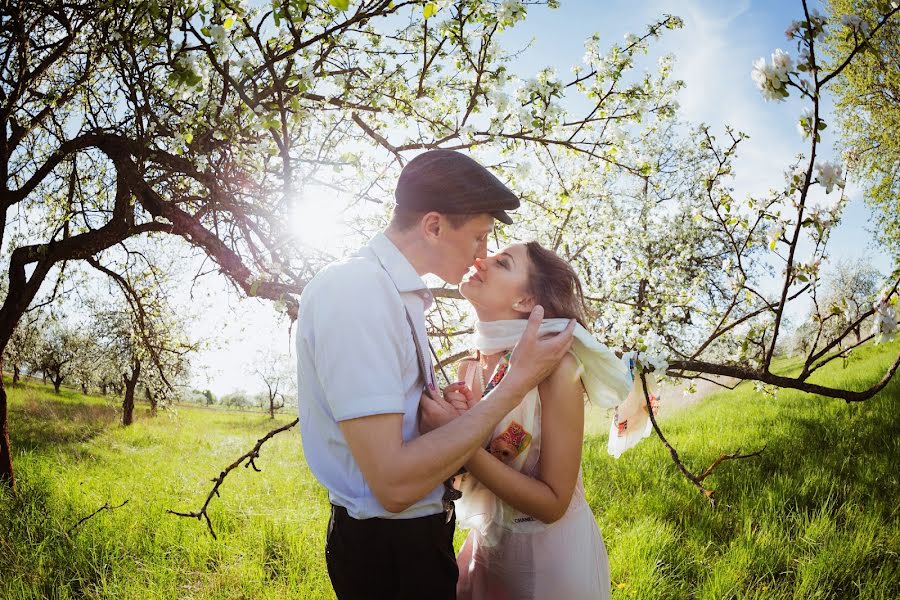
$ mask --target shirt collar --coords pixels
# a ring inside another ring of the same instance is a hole
[[[396,286],[399,292],[404,293],[413,292],[419,294],[428,305],[433,298],[424,282],[406,257],[384,233],[378,232],[365,247],[378,259]]]

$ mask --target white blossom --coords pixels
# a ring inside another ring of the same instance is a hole
[[[612,144],[616,145],[620,145],[625,139],[626,134],[624,130],[616,125],[609,125],[606,130],[606,135]]]
[[[826,193],[831,193],[835,185],[840,188],[844,188],[845,182],[842,176],[842,167],[827,161],[820,163],[818,162],[814,165],[817,172],[817,182],[826,188]]]
[[[841,24],[849,28],[853,31],[857,32],[863,35],[868,35],[870,32],[870,28],[868,23],[860,17],[856,15],[844,15],[841,19]]]
[[[790,25],[785,31],[785,36],[788,41],[792,40],[795,35],[799,32],[801,26],[803,22],[794,20]]]
[[[499,23],[506,26],[511,25],[525,18],[526,14],[526,8],[520,0],[503,0],[496,10],[496,17]]]
[[[793,62],[789,55],[778,48],[772,55],[772,64],[767,64],[764,58],[759,58],[753,64],[751,76],[766,100],[783,101],[788,95],[786,87],[788,76],[793,66]]]
[[[779,76],[783,78],[782,80],[786,80],[787,73],[793,68],[793,61],[790,56],[790,55],[780,49],[777,49],[772,55],[772,63]]]
[[[785,231],[784,224],[778,223],[769,229],[767,236],[767,241],[768,239],[770,249],[774,249],[777,243],[783,235]]]
[[[892,341],[896,333],[897,325],[897,316],[894,307],[888,302],[888,298],[883,294],[879,301],[873,304],[873,308],[875,311],[872,331],[872,335],[876,336],[875,344],[887,341]]]

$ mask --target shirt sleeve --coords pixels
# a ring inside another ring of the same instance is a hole
[[[403,367],[404,345],[411,336],[402,301],[386,274],[374,273],[369,269],[352,269],[318,289],[313,308],[314,361],[318,377],[334,418],[338,421],[379,414],[404,412],[405,389],[403,383]]]

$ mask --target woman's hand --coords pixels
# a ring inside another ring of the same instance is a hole
[[[443,391],[443,398],[461,413],[470,409],[475,404],[477,400],[474,396],[473,392],[464,381],[459,381],[447,386]]]
[[[472,392],[464,382],[458,382],[445,387],[442,394],[435,394],[436,399],[424,393],[421,397],[419,408],[419,425],[420,433],[426,433],[448,423],[468,410],[476,401]]]

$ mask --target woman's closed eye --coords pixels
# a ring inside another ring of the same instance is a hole
[[[509,263],[505,259],[501,259],[497,261],[498,265],[508,270],[509,268]]]

